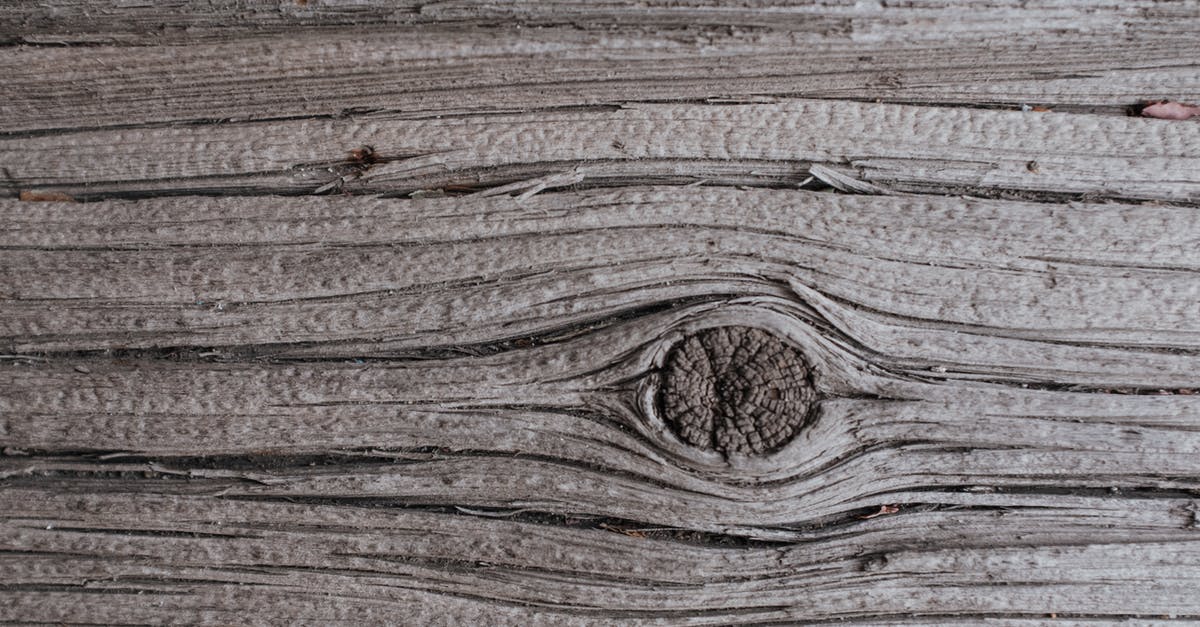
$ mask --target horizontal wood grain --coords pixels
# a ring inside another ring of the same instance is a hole
[[[1200,125],[1163,120],[806,100],[774,104],[738,105],[645,104],[614,108],[406,119],[389,115],[358,118],[88,131],[0,140],[0,159],[11,190],[47,190],[89,197],[117,194],[403,192],[432,188],[477,189],[532,178],[527,187],[675,182],[798,185],[812,163],[845,164],[849,174],[892,191],[958,193],[1025,193],[1195,202],[1200,196]]]
[[[9,478],[150,471],[152,475],[223,479],[233,482],[222,494],[279,498],[392,499],[401,502],[526,509],[563,515],[579,512],[766,539],[793,539],[799,528],[891,502],[992,505],[1054,506],[1068,489],[1179,491],[1178,498],[1193,485],[1199,435],[1194,423],[1198,402],[1193,395],[1138,396],[1043,390],[955,381],[919,381],[888,374],[823,382],[819,419],[786,448],[764,458],[725,457],[689,447],[663,427],[657,406],[637,403],[642,390],[656,385],[657,369],[616,365],[594,376],[574,372],[581,364],[566,364],[560,380],[519,384],[488,380],[496,360],[462,358],[447,364],[165,365],[146,362],[75,361],[73,365],[7,367],[4,397],[6,445],[49,459],[7,458],[4,471]],[[343,459],[341,465],[308,467],[306,461],[330,455]],[[837,380],[837,364],[819,362],[818,375]],[[536,354],[507,356],[508,362],[542,362]],[[963,495],[976,486],[991,486],[986,493]],[[201,450],[216,470],[194,459]],[[56,460],[56,456],[82,454],[88,458]],[[231,467],[240,458],[260,461]],[[570,344],[562,352],[584,352]]]
[[[956,37],[952,31],[935,31],[922,19],[901,40],[865,33],[813,34],[756,30],[664,36],[644,30],[521,29],[492,32],[419,30],[399,36],[393,30],[293,33],[265,39],[236,39],[190,46],[182,56],[176,43],[150,47],[90,46],[85,55],[70,47],[8,48],[0,61],[8,85],[0,133],[47,132],[108,126],[351,115],[363,112],[390,112],[413,117],[494,110],[523,111],[655,101],[767,102],[794,97],[937,104],[1017,109],[1024,105],[1064,111],[1127,115],[1141,103],[1158,99],[1200,101],[1200,68],[1188,54],[1198,35],[1185,19],[1150,25],[1122,24],[1120,38],[1105,30],[1082,33],[1075,30],[1008,32],[1009,21],[999,22],[1001,30]]]
[[[0,624],[1022,625],[1200,623],[1200,124],[1135,117],[1148,100],[1200,101],[1200,1],[1026,0],[864,2],[859,0],[438,1],[2,2],[0,7],[0,380]]]
[[[752,548],[719,548],[605,530],[569,529],[521,521],[422,511],[123,493],[114,485],[101,495],[12,487],[2,497],[16,505],[4,530],[5,568],[14,583],[0,616],[25,620],[79,620],[82,609],[93,621],[269,622],[303,620],[383,623],[403,619],[424,622],[476,621],[535,624],[713,624],[842,620],[874,624],[969,620],[973,614],[1044,622],[1051,614],[1093,620],[1105,616],[1190,619],[1200,612],[1190,591],[1197,583],[1195,530],[1180,527],[1184,511],[1172,515],[1169,502],[1154,502],[1135,518],[1117,516],[1098,499],[1092,508],[1006,508],[1002,510],[923,510],[859,521],[848,530],[815,531],[793,545]],[[1137,529],[1138,537],[1113,534],[1112,523]],[[910,535],[916,526],[929,530],[918,538]]]
[[[1199,440],[1193,210],[1161,206],[1060,204],[697,188],[650,189],[435,199],[319,198],[174,198],[82,204],[6,201],[4,322],[10,344],[0,387],[0,473],[5,487],[9,617],[72,621],[95,609],[84,589],[118,604],[112,619],[154,622],[178,612],[220,623],[251,603],[266,617],[376,621],[402,605],[415,616],[548,623],[645,622],[698,623],[844,619],[883,622],[918,616],[953,621],[983,614],[1030,620],[1053,613],[1085,616],[1198,615],[1192,598]],[[667,429],[653,399],[665,353],[677,337],[721,323],[758,326],[800,347],[815,370],[819,416],[794,442],[765,457],[728,456],[692,448]],[[338,600],[307,603],[314,589]],[[162,604],[126,601],[140,593]]]
[[[996,39],[1033,32],[1083,34],[1098,32],[1142,35],[1160,32],[1188,32],[1200,6],[1193,0],[1165,2],[1150,0],[985,0],[973,3],[969,12],[951,0],[921,0],[913,2],[864,2],[857,0],[763,0],[613,1],[600,3],[583,0],[476,2],[465,0],[361,0],[351,5],[325,0],[278,2],[271,0],[216,0],[199,5],[178,0],[97,6],[82,0],[45,0],[6,3],[0,10],[0,41],[5,43],[86,44],[105,42],[132,44],[193,42],[217,38],[245,37],[284,31],[388,28],[400,32],[448,28],[529,29],[567,27],[582,31],[621,28],[655,30],[669,35],[676,31],[741,28],[762,31],[778,30],[825,35],[853,35],[860,39]]]
[[[1200,233],[1194,210],[1181,207],[1027,203],[981,200],[839,196],[813,192],[664,187],[535,196],[431,199],[315,198],[173,199],[93,204],[0,202],[6,226],[0,245],[4,290],[0,324],[10,352],[193,347],[262,347],[266,354],[300,356],[416,355],[423,349],[480,346],[561,333],[555,329],[601,324],[613,316],[683,303],[763,297],[807,304],[861,345],[897,359],[889,366],[949,367],[965,376],[1025,376],[1092,384],[1182,385],[1187,379],[1200,325],[1194,305],[1199,284],[1193,250]],[[964,349],[979,363],[961,364]]]

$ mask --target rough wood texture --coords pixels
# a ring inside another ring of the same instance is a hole
[[[811,367],[803,353],[780,338],[761,329],[739,326],[726,326],[702,330],[677,343],[663,365],[657,408],[664,420],[683,441],[694,447],[730,455],[758,455],[771,452],[790,442],[812,415],[817,399]]]
[[[1079,2],[1068,0],[982,0],[965,12],[954,0],[906,0],[902,2],[827,0],[818,3],[801,0],[652,0],[636,2],[574,0],[489,2],[461,0],[359,0],[351,5],[323,0],[280,2],[269,0],[212,0],[201,5],[180,0],[101,6],[81,0],[41,0],[37,2],[10,2],[0,8],[3,41],[58,44],[109,41],[125,43],[169,43],[303,29],[385,28],[394,32],[399,27],[463,26],[497,28],[567,26],[574,30],[638,26],[660,31],[737,27],[819,33],[854,34],[861,38],[950,40],[1008,36],[1032,32],[1082,34],[1094,32],[1137,34],[1141,31],[1184,32],[1195,26],[1182,23],[1197,14],[1194,1],[1110,0]]]
[[[52,190],[80,196],[136,194],[385,192],[406,193],[426,188],[474,190],[527,179],[524,188],[673,181],[686,183],[795,185],[803,180],[811,163],[848,164],[850,174],[893,191],[1002,193],[1030,192],[1130,199],[1200,201],[1200,125],[1150,119],[814,101],[765,105],[633,105],[617,108],[502,114],[495,113],[413,120],[371,116],[349,120],[306,120],[222,125],[80,131],[0,140],[0,153],[12,194],[19,190]]]
[[[1200,9],[1191,16],[1153,22],[1102,14],[1107,23],[1086,20],[1053,29],[1009,19],[972,29],[945,19],[911,16],[905,21],[846,27],[804,21],[804,31],[726,26],[664,33],[644,28],[454,30],[301,32],[271,37],[195,44],[182,56],[178,44],[143,47],[96,46],[81,56],[75,48],[22,46],[6,49],[0,64],[6,76],[5,126],[14,132],[141,123],[189,122],[381,111],[417,115],[442,115],[490,109],[528,110],[652,101],[754,102],[796,97],[1020,108],[1021,103],[1069,111],[1123,115],[1135,104],[1157,98],[1200,100],[1194,52]]]
[[[0,399],[8,492],[13,618],[77,619],[88,599],[70,591],[93,580],[117,596],[153,590],[162,602],[116,618],[152,621],[205,606],[238,613],[243,603],[267,604],[266,615],[381,620],[390,603],[411,604],[432,615],[524,615],[514,604],[535,603],[546,622],[667,618],[684,623],[944,614],[951,621],[972,613],[1200,614],[1184,592],[1196,584],[1194,544],[1198,396],[1114,396],[1113,391],[1192,391],[1197,363],[1197,279],[1190,245],[1200,234],[1191,209],[832,196],[819,193],[666,188],[513,199],[173,199],[99,204],[6,202],[4,330],[14,352]],[[751,324],[790,339],[812,361],[823,400],[814,423],[774,456],[729,459],[677,439],[653,402],[671,338],[730,323]],[[298,606],[314,590],[348,595],[363,577],[391,592]],[[632,533],[626,555],[590,533]],[[250,553],[258,573],[249,581],[238,555]],[[42,604],[50,593],[80,599],[73,604]],[[996,593],[992,580],[1026,582]],[[421,540],[425,528],[450,537]],[[1051,596],[1036,581],[1057,581]]]
[[[55,0],[0,5],[6,99],[0,106],[0,584],[0,622],[54,624],[1000,624],[1200,622],[1200,124],[1129,117],[1127,109],[1156,98],[1200,100],[1200,72],[1194,58],[1200,2],[904,2],[729,2],[143,3],[114,7]]]

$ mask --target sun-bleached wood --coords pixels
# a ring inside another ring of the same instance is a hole
[[[670,181],[716,184],[798,184],[811,163],[846,164],[852,174],[891,191],[1000,193],[1010,192],[1195,202],[1200,196],[1200,125],[1151,119],[805,100],[773,104],[744,105],[642,104],[615,108],[404,119],[392,115],[219,125],[101,130],[0,139],[0,159],[12,191],[45,189],[84,196],[123,194],[238,193],[410,192],[429,188],[473,189],[528,179],[527,187],[561,187],[585,181],[591,185]]]
[[[349,115],[377,110],[415,117],[493,110],[523,111],[655,101],[765,102],[796,97],[1019,108],[1022,104],[1064,111],[1125,115],[1142,102],[1160,99],[1200,101],[1200,73],[1189,54],[1196,42],[1200,7],[1191,21],[1168,14],[1138,23],[1075,25],[1070,28],[1024,27],[1015,33],[1009,19],[979,26],[984,32],[936,31],[927,18],[895,18],[892,30],[863,18],[846,19],[856,25],[819,32],[721,28],[716,32],[681,33],[668,38],[643,26],[589,31],[572,27],[446,31],[422,29],[400,35],[393,30],[289,33],[272,37],[195,44],[180,56],[178,40],[162,46],[91,46],[85,56],[70,47],[10,47],[0,59],[7,87],[0,132],[45,132],[108,126]]]
[[[843,36],[861,40],[1000,40],[1032,33],[1077,36],[1097,33],[1149,37],[1165,33],[1187,33],[1196,27],[1187,21],[1197,16],[1200,6],[1195,0],[980,0],[966,10],[954,0],[923,0],[912,2],[845,0],[804,1],[800,0],[659,0],[599,3],[588,0],[477,2],[466,0],[359,0],[352,5],[324,0],[281,2],[273,0],[215,0],[199,5],[178,0],[98,6],[83,0],[14,1],[0,6],[0,42],[56,45],[110,43],[139,44],[191,42],[285,32],[383,28],[406,33],[442,29],[471,28],[540,30],[554,28],[603,31],[626,27],[681,35],[672,39],[736,34],[739,29],[754,32],[778,30],[812,36]]]
[[[295,621],[412,622],[494,622],[532,624],[725,624],[840,619],[871,624],[967,622],[973,614],[1044,622],[1052,613],[1095,621],[1107,615],[1190,618],[1200,612],[1192,591],[1198,582],[1195,530],[1186,528],[1186,512],[1169,501],[1151,499],[1135,514],[1103,498],[1051,507],[923,510],[859,521],[850,530],[814,531],[794,545],[733,549],[638,537],[608,531],[576,530],[489,517],[422,511],[215,498],[201,494],[138,494],[154,481],[109,481],[104,494],[86,493],[81,482],[7,488],[0,498],[13,505],[4,533],[6,577],[21,584],[5,591],[0,617],[20,621],[169,622],[229,623]],[[194,479],[196,490],[220,493],[228,482]],[[996,548],[997,538],[1012,538],[1010,547]]]
[[[1200,226],[1193,208],[1118,204],[1047,204],[931,197],[857,197],[799,191],[661,187],[510,198],[379,199],[367,198],[171,198],[86,204],[0,201],[6,230],[0,243],[0,276],[5,287],[0,332],[12,352],[142,349],[156,346],[241,348],[278,356],[418,355],[422,350],[510,342],[676,302],[765,297],[804,302],[862,345],[895,359],[889,366],[920,369],[963,362],[955,377],[1018,377],[1090,385],[1180,385],[1191,380],[1191,353],[1200,343],[1200,313],[1194,306],[1197,285],[1194,246]]]
[[[262,619],[384,621],[401,607],[413,617],[534,623],[667,622],[682,624],[840,619],[886,622],[916,616],[958,622],[973,617],[1194,615],[1197,451],[1197,279],[1190,247],[1200,233],[1189,208],[851,196],[795,191],[649,188],[512,198],[172,198],[87,204],[6,202],[4,321],[9,349],[0,396],[7,619],[157,622],[180,614],[219,624],[252,606]],[[733,323],[765,329],[804,350],[822,398],[817,418],[792,443],[765,457],[726,456],[694,448],[674,435],[653,403],[663,362],[677,338]]]
[[[1200,124],[1130,117],[1148,100],[1200,101],[1196,0],[1024,0],[867,2],[856,0],[402,2],[250,1],[98,3],[42,0],[0,4],[0,64],[6,79],[0,115],[0,622],[26,624],[464,624],[563,625],[894,624],[1011,625],[1200,622],[1200,490]],[[794,438],[763,449],[701,446],[676,431],[664,393],[682,348],[732,328],[800,355],[815,404]]]

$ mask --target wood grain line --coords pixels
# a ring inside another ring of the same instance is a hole
[[[527,198],[423,199],[314,198],[170,199],[89,204],[0,202],[6,227],[0,245],[0,332],[10,353],[197,347],[263,346],[262,357],[414,357],[464,347],[531,345],[609,325],[605,320],[678,302],[674,317],[707,301],[767,298],[817,309],[806,317],[867,360],[889,368],[944,376],[1101,387],[1191,387],[1197,334],[1196,217],[1192,209],[1125,205],[1047,205],[983,200],[853,197],[795,191],[745,191],[704,188],[651,188]]]
[[[127,3],[0,2],[0,67],[6,79],[0,130],[0,624],[996,625],[1200,623],[1200,124],[1135,117],[1146,100],[1200,101],[1200,0],[1024,0],[865,2],[860,0],[434,1],[239,1]]]
[[[1200,7],[1194,0],[1159,2],[1152,0],[1040,0],[1019,3],[1008,0],[989,0],[973,3],[969,13],[950,0],[927,0],[905,3],[882,3],[833,0],[814,2],[787,0],[704,0],[594,3],[587,1],[481,3],[468,1],[364,0],[351,5],[318,1],[280,3],[269,0],[217,0],[200,6],[178,1],[96,7],[82,0],[55,0],[51,2],[15,2],[0,7],[0,42],[86,45],[104,42],[139,45],[249,38],[265,34],[354,29],[361,31],[384,28],[405,34],[444,30],[483,29],[485,33],[521,28],[530,31],[559,28],[601,32],[617,30],[662,32],[671,40],[716,39],[750,33],[781,31],[804,36],[841,36],[858,40],[999,40],[1033,33],[1081,36],[1103,31],[1112,36],[1189,32]]]
[[[755,105],[641,105],[612,109],[481,115],[415,120],[382,115],[344,120],[307,120],[81,132],[0,140],[0,163],[13,190],[48,189],[76,195],[218,193],[408,192],[432,188],[480,188],[573,170],[560,186],[578,180],[627,185],[658,178],[715,183],[755,180],[757,168],[765,168],[767,181],[800,183],[810,163],[848,164],[856,177],[894,191],[939,192],[986,190],[1194,202],[1200,197],[1200,125],[1148,119],[959,109],[807,100]],[[353,159],[368,145],[375,160],[369,164]]]
[[[667,37],[655,31],[587,31],[565,28],[449,32],[420,30],[399,35],[393,30],[292,33],[266,39],[238,39],[190,46],[187,56],[178,55],[178,42],[151,47],[9,48],[0,63],[8,84],[0,129],[5,134],[77,130],[81,128],[207,121],[336,116],[373,111],[416,117],[495,111],[524,111],[656,101],[767,102],[795,97],[1019,109],[1022,104],[1064,111],[1126,115],[1140,103],[1157,99],[1200,101],[1200,68],[1184,52],[1195,42],[1197,30],[1178,20],[1141,26],[1122,24],[1119,39],[1107,29],[1091,32],[1029,30],[1018,34],[1003,31],[964,39],[945,29],[933,40],[914,32],[929,27],[925,21],[905,40],[840,33],[820,36],[774,31]]]

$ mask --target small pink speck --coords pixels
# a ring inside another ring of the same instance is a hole
[[[1185,120],[1195,116],[1200,116],[1200,106],[1195,106],[1177,102],[1165,101],[1147,105],[1141,111],[1141,116],[1171,120]]]

